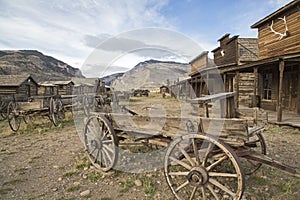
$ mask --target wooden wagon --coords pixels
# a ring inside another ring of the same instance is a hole
[[[33,96],[29,98],[17,97],[14,95],[12,100],[8,103],[7,108],[7,117],[10,128],[14,131],[18,131],[21,123],[21,119],[23,119],[25,123],[28,123],[30,118],[34,116],[48,116],[52,123],[56,126],[60,126],[64,117],[64,110],[59,96]]]
[[[162,146],[164,156],[162,165],[167,182],[176,199],[241,199],[242,197],[245,185],[245,174],[253,174],[263,163],[278,168],[295,176],[300,176],[298,171],[290,167],[276,161],[266,156],[266,146],[262,133],[265,127],[265,118],[261,118],[262,114],[256,109],[251,110],[251,116],[242,114],[237,111],[234,105],[235,93],[222,93],[194,99],[189,103],[200,105],[203,109],[197,123],[185,117],[179,118],[166,117],[164,124],[178,124],[184,122],[186,126],[185,130],[178,131],[178,134],[169,134],[175,130],[170,128],[168,133],[163,127],[160,131],[140,128],[136,129],[128,129],[128,126],[121,127],[120,122],[115,123],[116,119],[120,120],[125,123],[130,119],[138,123],[146,123],[152,120],[158,123],[163,120],[163,117],[153,117],[141,116],[126,108],[124,109],[133,115],[128,114],[112,113],[92,113],[86,120],[83,135],[86,150],[93,165],[98,169],[102,171],[108,171],[118,165],[119,153],[121,141],[125,138],[133,138],[133,141],[142,141]],[[156,162],[154,160],[149,160],[148,163]],[[217,109],[213,111],[214,105]],[[255,126],[249,128],[250,124]],[[242,118],[237,118],[237,116],[242,116]]]

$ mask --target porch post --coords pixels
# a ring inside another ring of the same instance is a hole
[[[236,96],[235,103],[235,107],[238,108],[239,104],[239,87],[240,77],[240,73],[238,72],[236,72],[235,77],[235,88]]]
[[[279,74],[280,72],[279,81],[278,97],[277,104],[277,122],[281,122],[282,120],[282,94],[283,90],[282,92],[283,84],[283,75],[285,64],[284,65],[284,60],[280,60],[279,65]]]
[[[256,98],[258,91],[257,93],[258,87],[258,67],[255,67],[254,70],[254,92],[253,90],[254,95],[253,102],[253,106],[256,107],[257,103]]]
[[[226,77],[227,79],[226,74],[225,72],[223,75],[223,80],[225,92],[228,92],[227,87],[227,82]]]

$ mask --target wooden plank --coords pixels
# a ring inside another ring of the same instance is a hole
[[[18,105],[19,105],[19,109],[24,111],[26,110],[30,110],[41,109],[42,107],[41,102],[19,102]]]
[[[243,119],[233,118],[228,119],[222,118],[200,118],[199,130],[208,134],[218,137],[230,145],[235,146],[243,146],[244,144],[248,139],[248,135],[247,120]]]

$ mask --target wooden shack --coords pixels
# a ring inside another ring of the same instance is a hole
[[[191,79],[189,80],[192,88],[194,92],[194,95],[191,95],[191,98],[200,97],[204,95],[213,94],[220,92],[224,92],[223,82],[220,78],[220,74],[217,67],[213,61],[213,60],[208,57],[208,51],[204,51],[199,55],[195,58],[189,62],[191,66],[191,75],[190,73]]]
[[[226,69],[226,73],[235,73],[239,74],[247,72],[250,72],[254,74],[253,95],[258,98],[254,98],[255,101],[259,99],[262,108],[269,109],[277,111],[277,121],[282,122],[282,110],[285,109],[295,111],[300,115],[300,16],[300,0],[295,0],[281,8],[252,25],[251,28],[258,29],[258,60],[253,62],[242,65],[230,67]]]
[[[74,92],[77,94],[89,94],[93,93],[100,94],[105,93],[106,90],[104,82],[100,81],[100,79],[98,78],[73,78],[71,79],[74,83]]]
[[[43,85],[48,87],[48,88],[53,86],[53,93],[56,93],[58,95],[72,95],[74,86],[74,83],[70,80],[66,80],[68,81],[47,81],[40,83]],[[47,88],[42,86],[40,90],[41,94]],[[57,89],[57,93],[56,91]]]
[[[46,82],[40,82],[38,85],[38,95],[43,96],[49,96],[58,95],[58,86],[54,84]]]
[[[24,97],[25,99],[28,97],[37,95],[38,86],[37,82],[29,75],[27,74],[25,75],[0,75],[0,95],[16,95]]]

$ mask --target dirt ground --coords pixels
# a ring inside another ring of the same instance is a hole
[[[53,199],[57,200],[76,199],[108,200],[113,199],[174,199],[165,180],[162,169],[158,169],[154,172],[134,173],[124,172],[113,170],[106,173],[96,171],[89,161],[84,150],[84,145],[80,140],[75,127],[70,118],[64,123],[64,127],[60,128],[53,127],[49,124],[44,125],[42,128],[30,127],[23,125],[18,133],[12,133],[9,129],[7,121],[0,122],[0,199]],[[286,199],[295,200],[300,199],[300,178],[296,178],[277,169],[274,169],[264,165],[255,174],[246,177],[246,187],[243,198],[248,200],[269,199],[281,200]],[[280,127],[269,125],[267,131],[263,132],[267,145],[267,153],[271,158],[292,166],[300,171],[300,131],[287,127]],[[160,102],[164,101],[162,98]]]

